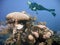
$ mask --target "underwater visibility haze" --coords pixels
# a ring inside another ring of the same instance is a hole
[[[60,0],[0,0],[0,32],[2,32],[2,29],[3,29],[3,32],[7,33],[7,34],[4,34],[3,35],[0,33],[0,45],[4,45],[4,43],[6,43],[9,42],[11,40],[12,42],[18,40],[17,45],[19,45],[20,44],[19,41],[20,41],[20,33],[23,34],[21,35],[22,36],[22,39],[25,39],[26,38],[26,34],[27,36],[30,36],[28,35],[29,33],[28,32],[31,31],[30,29],[29,31],[27,30],[27,32],[24,32],[26,30],[26,28],[29,29],[29,26],[34,27],[28,24],[32,24],[33,21],[31,23],[28,22],[29,23],[25,22],[25,21],[29,20],[30,21],[35,18],[32,18],[30,19],[30,17],[28,16],[27,15],[33,16],[32,17],[36,17],[36,21],[34,21],[38,23],[38,22],[46,22],[46,25],[41,25],[42,28],[44,27],[44,30],[45,30],[45,28],[47,28],[47,30],[50,30],[50,32],[47,33],[48,36],[46,37],[49,38],[51,40],[52,39],[55,41],[55,43],[57,43],[58,45],[60,45],[60,37],[59,36],[60,36]],[[23,22],[27,23],[27,24],[25,24],[24,25],[20,22],[21,24],[17,24],[18,25],[18,29],[17,30],[21,28],[23,28],[23,26],[26,26],[26,27],[24,27],[23,31],[24,30],[23,33],[16,31],[16,29],[13,28],[13,30],[15,30],[15,31],[12,32],[18,34],[17,36],[18,39],[13,40],[15,35],[14,34],[12,34],[13,36],[10,36],[11,34],[8,33],[12,33],[11,31],[12,30],[12,28],[17,21],[16,21],[16,18],[17,18],[17,20],[26,20],[21,22]],[[5,24],[11,23],[11,22],[8,21],[14,21],[12,23],[14,23],[13,26],[11,26],[10,27]],[[36,37],[34,37],[35,38],[40,36],[38,36],[38,33],[35,32],[37,34],[37,36],[35,35]],[[52,36],[53,35],[53,31],[56,31],[54,32],[54,36]],[[8,31],[8,28],[10,29],[10,32]],[[34,34],[34,31],[35,29],[34,29],[32,33]],[[7,18],[12,18],[9,20]],[[6,23],[6,19],[8,23]],[[52,38],[49,38],[50,37],[52,36]],[[15,14],[18,14],[15,16]],[[23,18],[23,16],[26,18]],[[12,45],[14,45],[10,42]],[[26,11],[25,13],[24,11]],[[17,15],[19,15],[18,17]],[[19,16],[21,16],[20,18]],[[11,20],[11,19],[13,19],[13,20]],[[28,27],[27,25],[29,25]],[[40,28],[39,25],[38,26]],[[18,33],[16,33],[16,32],[18,32]],[[48,34],[50,34],[49,36]],[[23,36],[25,36],[24,38]],[[33,35],[32,36],[30,35],[32,37]],[[6,42],[3,42],[6,41]],[[11,17],[11,16],[13,16]],[[14,23],[14,22],[16,22]],[[36,26],[34,25],[34,26]],[[21,26],[19,27],[19,26]],[[44,38],[46,38],[44,37]],[[38,42],[36,41],[36,42]],[[14,43],[14,44],[16,44]],[[34,45],[32,44],[32,45]],[[22,12],[23,11],[23,12]],[[12,15],[11,14],[12,14]],[[20,14],[20,15],[19,14]],[[22,14],[22,15],[21,15]],[[25,14],[26,14],[26,15]],[[8,16],[7,16],[8,15]],[[25,16],[24,15],[25,15]],[[7,16],[7,17],[6,16]],[[10,16],[10,17],[9,17]],[[26,17],[25,17],[26,16]],[[13,18],[14,18],[14,19]],[[23,19],[22,18],[23,18]],[[14,19],[15,19],[15,20]],[[2,25],[1,25],[2,24]],[[22,27],[21,27],[22,26]],[[11,29],[10,29],[11,28]],[[5,29],[5,30],[4,30]],[[51,30],[50,29],[51,29]],[[16,32],[15,31],[16,31]],[[31,32],[30,32],[31,33]],[[45,35],[44,35],[45,36]],[[59,35],[59,36],[58,35]],[[7,38],[8,38],[8,39]],[[7,40],[6,40],[7,39]],[[47,41],[48,42],[48,41]],[[50,42],[51,43],[51,42]],[[30,45],[31,45],[31,44]],[[54,44],[53,44],[54,45]]]

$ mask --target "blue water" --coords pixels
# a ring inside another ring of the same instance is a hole
[[[37,17],[37,21],[42,21],[47,23],[47,27],[48,27],[53,30],[60,30],[60,0],[30,0],[30,1],[34,2],[33,1],[38,3],[39,4],[40,4],[49,9],[55,9],[56,11],[55,10],[56,16],[57,17],[53,17],[51,13],[46,11],[38,11],[39,14],[38,15],[34,14],[36,13],[32,11],[28,8],[27,1],[29,0],[0,0],[0,20],[4,20],[3,21],[5,20],[5,16],[9,13],[17,11],[19,12],[25,10],[25,11],[33,16],[36,16]]]

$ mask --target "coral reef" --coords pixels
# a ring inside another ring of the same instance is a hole
[[[36,18],[33,18],[31,16],[28,16],[28,14],[24,11],[23,12],[13,12],[13,13],[9,13],[6,17],[7,20],[6,21],[7,21],[8,28],[5,31],[2,31],[2,32],[5,32],[3,34],[7,33],[6,34],[10,34],[9,37],[5,40],[4,45],[52,45],[53,41],[54,38],[53,38],[54,32],[47,27],[46,27],[46,22],[39,22],[39,23],[35,24],[35,20],[36,20]],[[16,17],[16,15],[19,15]],[[15,16],[14,15],[15,15]],[[24,15],[24,16],[23,15]],[[23,16],[23,17],[22,17]],[[16,17],[16,18],[15,18]]]

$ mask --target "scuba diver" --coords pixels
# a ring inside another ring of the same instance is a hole
[[[52,13],[53,16],[56,16],[55,11],[55,9],[48,9],[41,5],[36,3],[37,2],[32,2],[28,1],[29,8],[33,11],[35,11],[42,10],[40,11],[44,10]]]

